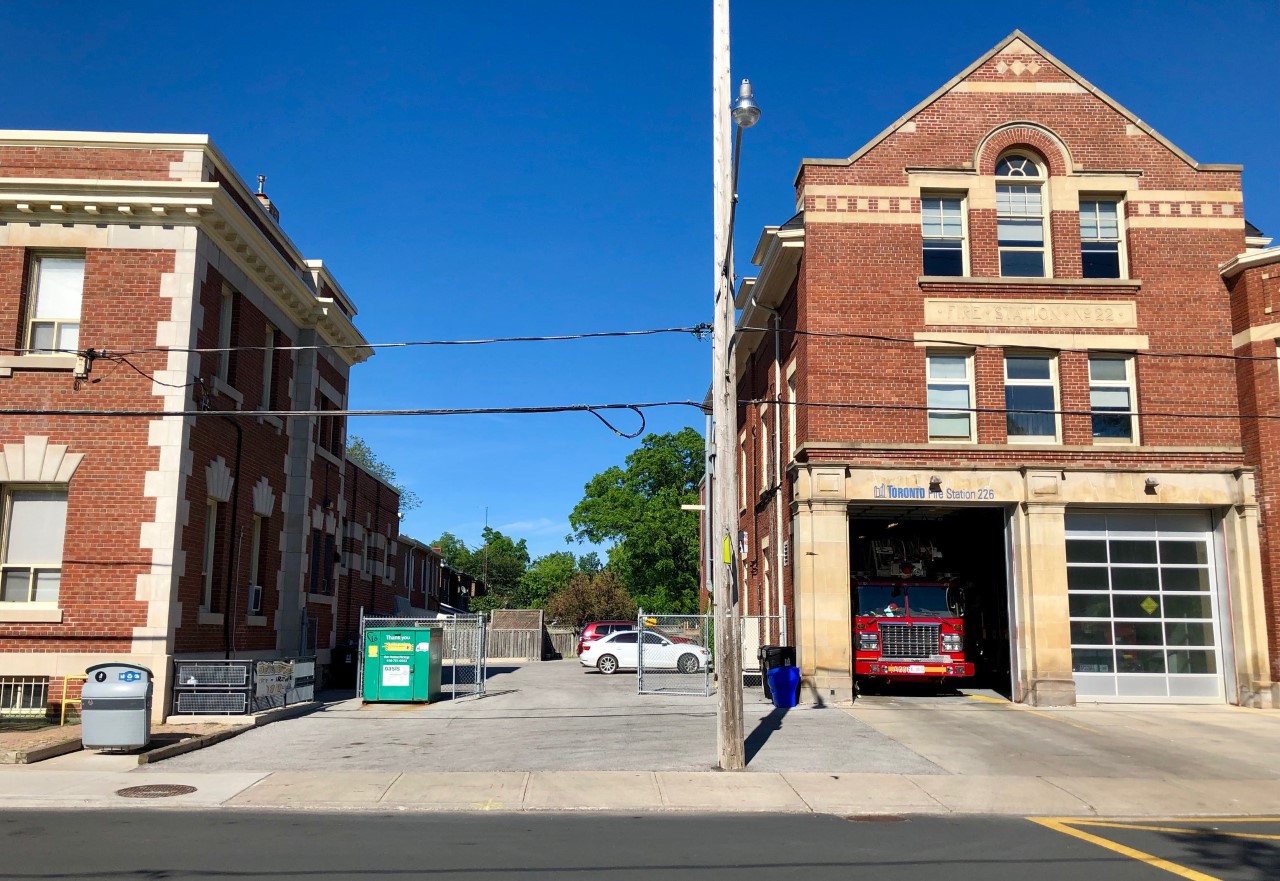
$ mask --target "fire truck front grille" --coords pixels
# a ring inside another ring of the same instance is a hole
[[[903,624],[882,622],[879,626],[881,645],[881,656],[887,658],[927,658],[937,654],[939,644],[940,624]]]

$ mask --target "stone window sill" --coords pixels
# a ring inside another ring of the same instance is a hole
[[[63,610],[52,604],[42,603],[0,603],[0,623],[63,623]]]
[[[336,596],[329,594],[318,594],[308,593],[307,598],[308,604],[320,604],[332,606],[336,605]]]
[[[270,425],[276,429],[277,433],[281,432],[283,429],[283,422],[280,418],[273,415],[264,415],[259,415],[259,421]]]
[[[1132,279],[1066,278],[946,276],[919,276],[917,281],[920,286],[939,284],[1018,286],[1023,287],[1070,287],[1093,288],[1100,287],[1141,288],[1142,280]]]
[[[223,613],[215,613],[204,610],[198,612],[197,625],[216,625],[221,626],[224,622],[224,617]]]
[[[267,616],[248,615],[246,619],[246,625],[250,627],[265,627],[267,624]]]
[[[77,362],[77,356],[69,354],[26,354],[20,355],[0,356],[0,377],[10,377],[14,369],[21,370],[74,370]]]
[[[317,455],[322,458],[339,467],[343,467],[343,463],[341,459],[323,447],[317,445],[316,448]]]
[[[235,403],[238,410],[243,408],[243,395],[218,376],[215,375],[212,379],[212,387],[215,393],[224,395],[232,399]]]

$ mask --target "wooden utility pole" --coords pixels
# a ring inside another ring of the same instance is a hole
[[[742,770],[745,766],[742,691],[743,683],[737,583],[737,506],[735,377],[731,368],[730,345],[735,330],[731,218],[733,199],[730,105],[731,90],[729,0],[714,0],[713,41],[714,292],[712,391],[713,438],[707,438],[712,445],[713,468],[711,494],[713,557],[712,571],[715,632],[715,661],[718,684],[717,730],[718,766],[724,770]]]

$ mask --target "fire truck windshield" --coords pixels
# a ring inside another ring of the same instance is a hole
[[[959,614],[959,593],[956,589],[937,585],[921,585],[866,584],[857,586],[857,614],[872,617],[902,617],[908,614],[921,617],[951,617]]]
[[[904,589],[900,586],[885,584],[859,585],[857,589],[858,605],[858,614],[870,616],[897,617],[906,615],[906,597]]]
[[[950,601],[955,592],[947,587],[939,586],[912,586],[909,590],[908,603],[911,615],[922,617],[948,617],[958,613]]]

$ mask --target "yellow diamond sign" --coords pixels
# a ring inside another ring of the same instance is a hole
[[[1141,608],[1150,615],[1154,613],[1159,607],[1158,602],[1153,598],[1149,596],[1141,604]]]

